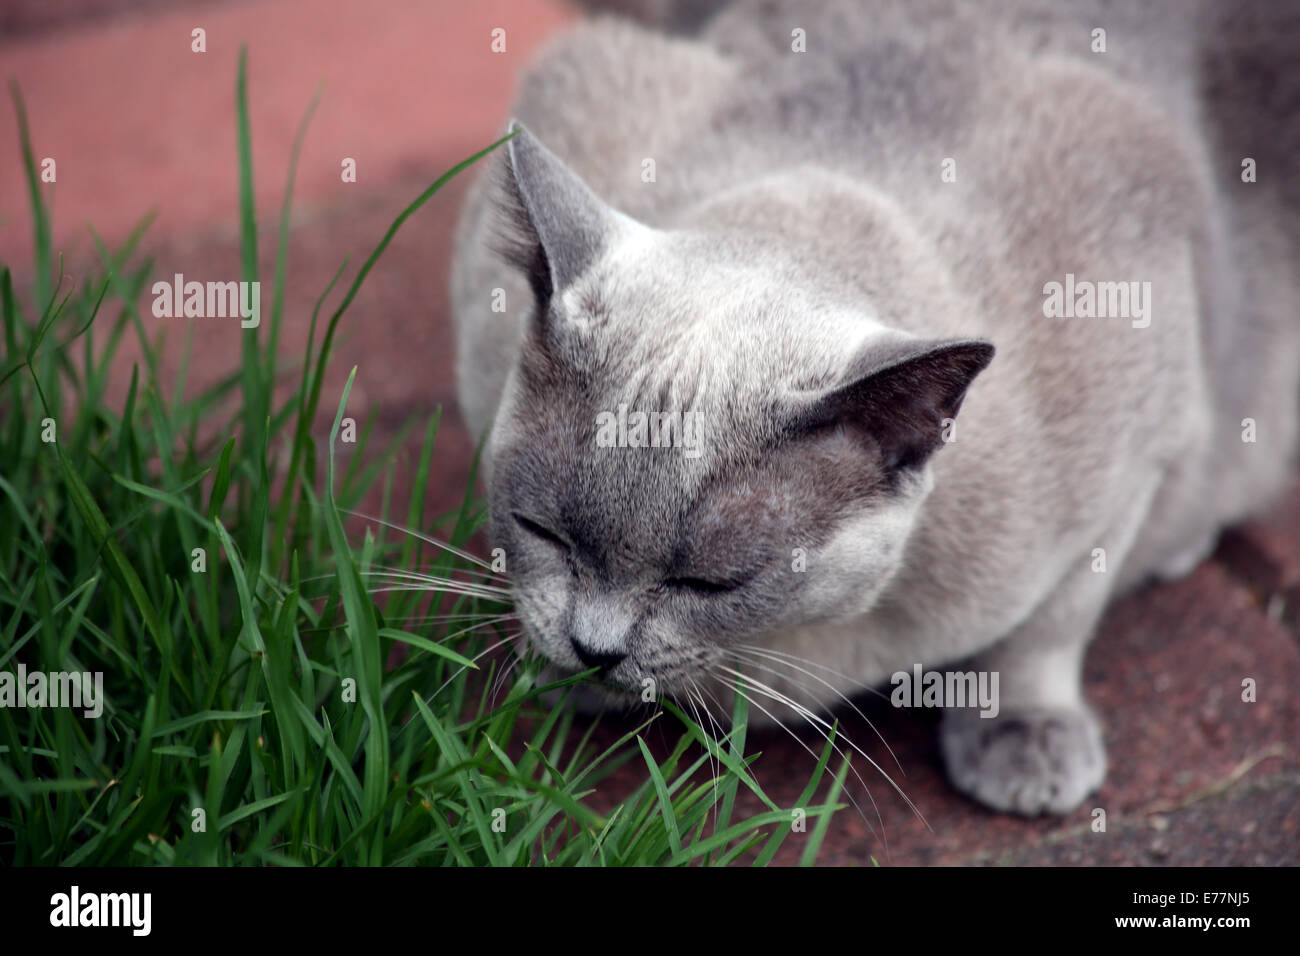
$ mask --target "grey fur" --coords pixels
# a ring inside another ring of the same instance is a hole
[[[465,206],[452,278],[463,414],[476,436],[493,425],[487,456],[494,542],[503,546],[529,640],[563,669],[600,666],[613,700],[653,679],[659,692],[726,691],[716,669],[740,643],[812,660],[840,693],[886,681],[894,672],[966,661],[1001,675],[1000,715],[990,721],[954,711],[942,724],[942,749],[954,784],[994,808],[1030,814],[1072,810],[1104,779],[1101,728],[1080,694],[1081,655],[1107,602],[1149,576],[1182,574],[1209,551],[1219,530],[1264,505],[1283,488],[1300,429],[1300,315],[1293,152],[1295,70],[1277,37],[1294,28],[1256,3],[1242,20],[1196,5],[902,0],[800,4],[791,1],[726,5],[693,37],[673,37],[619,18],[590,20],[553,41],[523,80],[513,163],[480,180]],[[1118,318],[1045,318],[1044,286],[1071,273],[1083,280],[1151,282],[1149,327]],[[595,416],[620,408],[693,411],[705,425],[702,449],[600,447]],[[523,197],[511,228],[565,268],[541,310],[526,275],[494,252],[500,213]],[[1279,57],[1264,135],[1239,119],[1247,51]],[[774,691],[813,708],[837,700],[823,685],[759,673]],[[1259,183],[1240,182],[1241,157],[1260,154]],[[591,222],[604,223],[599,243],[565,244],[566,227],[590,238]],[[1107,53],[1090,52],[1092,27],[1107,29]],[[797,713],[780,701],[757,697],[776,719]],[[935,439],[959,405],[955,442]],[[806,30],[807,53],[791,52],[792,29]],[[940,181],[944,158],[956,159],[957,182]],[[505,289],[507,312],[492,312],[493,289]],[[1244,418],[1255,420],[1258,442],[1242,442]],[[655,182],[642,181],[644,159],[655,160]]]

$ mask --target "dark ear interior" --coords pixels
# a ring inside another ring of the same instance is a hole
[[[838,424],[878,445],[886,470],[920,467],[943,442],[943,420],[956,418],[970,383],[990,362],[995,352],[992,344],[977,339],[939,342],[907,341],[886,347],[876,346],[859,358],[841,384],[811,402],[799,417],[801,428],[813,430]]]
[[[501,253],[526,275],[538,304],[538,314],[544,316],[553,293],[568,286],[590,266],[603,250],[613,222],[612,211],[584,184],[580,178],[526,129],[513,121],[510,128],[516,134],[506,145],[506,160],[503,166],[502,210],[506,219]]]

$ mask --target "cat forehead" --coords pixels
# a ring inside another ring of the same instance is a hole
[[[848,308],[826,283],[792,269],[788,256],[768,255],[762,245],[736,237],[636,228],[629,228],[580,279],[558,294],[553,307],[576,359],[592,359],[627,390],[644,392],[647,378],[661,381],[655,392],[666,391],[668,378],[710,377],[732,392],[756,385],[765,393],[784,386],[800,390],[819,386],[842,372],[850,356],[874,337],[890,332],[860,299]]]
[[[703,238],[692,234],[657,230],[632,224],[618,232],[617,237],[581,278],[559,294],[558,305],[570,321],[581,322],[596,317],[638,327],[647,312],[653,311],[664,321],[699,319],[702,302],[710,304],[709,314],[736,307],[765,290],[780,289],[780,284],[764,277],[763,270],[744,267],[725,244],[709,249]]]

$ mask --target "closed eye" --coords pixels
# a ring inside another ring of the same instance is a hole
[[[519,513],[512,513],[512,516],[521,527],[530,534],[568,552],[571,549],[569,543],[556,533]]]
[[[671,587],[704,595],[716,595],[725,593],[735,590],[740,586],[740,582],[726,581],[717,581],[694,577],[678,577],[669,579],[664,583]]]

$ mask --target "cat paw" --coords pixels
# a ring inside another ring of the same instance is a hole
[[[1029,708],[1005,710],[995,718],[980,718],[975,711],[954,711],[945,715],[940,727],[940,745],[950,780],[956,788],[995,810],[1033,816],[1045,813],[1064,814],[1070,812],[1103,783],[1106,771],[1105,751],[1098,722],[1090,711],[1083,707],[1068,709]]]

